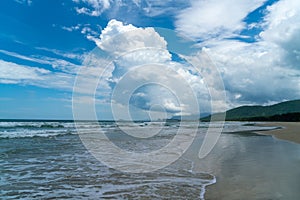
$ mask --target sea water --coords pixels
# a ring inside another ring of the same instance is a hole
[[[273,153],[281,150],[282,146],[276,147],[271,137],[252,135],[252,137],[244,137],[229,133],[247,130],[258,130],[269,129],[265,127],[247,126],[243,123],[226,123],[220,139],[215,148],[206,158],[201,160],[197,157],[201,143],[208,127],[208,123],[201,123],[197,128],[197,136],[191,148],[180,158],[169,166],[153,172],[141,173],[126,173],[107,166],[97,159],[87,150],[82,142],[72,121],[0,121],[0,196],[5,199],[118,199],[204,199],[206,190],[213,185],[224,184],[228,171],[237,169],[228,162],[235,151],[245,151],[245,146],[254,145],[261,145],[261,140]],[[137,122],[138,127],[163,128],[156,136],[142,140],[135,140],[123,134],[119,124],[115,122],[99,122],[99,127],[94,126],[95,122],[78,122],[77,127],[89,134],[100,127],[113,142],[121,148],[131,151],[147,152],[161,148],[167,144],[173,138],[180,125],[179,122]],[[269,162],[270,151],[260,152],[259,159],[261,163],[255,167],[259,168]],[[180,126],[184,131],[188,132],[195,127],[195,122],[186,122]],[[286,175],[269,173],[269,176],[276,176],[276,180],[284,179]],[[245,168],[249,160],[245,159],[239,164]],[[293,149],[286,148],[287,155],[295,153]],[[295,169],[290,174],[299,174],[299,168]],[[132,124],[121,123],[129,129]],[[292,160],[292,165],[300,164]],[[256,163],[255,156],[251,157]],[[261,137],[269,139],[263,141]],[[266,160],[262,159],[265,154]],[[231,193],[230,189],[226,192]]]

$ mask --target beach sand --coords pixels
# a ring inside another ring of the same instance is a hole
[[[266,122],[254,124],[257,126],[274,127],[274,129],[267,131],[252,131],[254,133],[261,135],[269,135],[282,140],[290,141],[291,144],[279,142],[270,143],[268,137],[248,138],[246,136],[251,137],[251,132],[237,132],[241,137],[232,137],[229,141],[233,140],[242,141],[240,146],[235,147],[238,143],[236,142],[228,148],[224,148],[224,155],[220,156],[213,160],[214,166],[218,166],[212,172],[216,177],[217,181],[216,184],[208,186],[205,195],[205,200],[223,200],[256,199],[298,199],[300,193],[298,188],[299,182],[293,177],[299,177],[300,171],[295,169],[299,162],[299,157],[297,152],[299,151],[298,144],[300,144],[300,122]],[[231,153],[233,158],[228,157]],[[229,151],[231,147],[233,150]],[[247,146],[242,146],[248,144]]]
[[[272,135],[277,138],[280,139],[289,141],[294,142],[300,144],[300,122],[265,122],[267,123],[259,124],[257,125],[262,126],[278,127],[278,129],[276,129],[268,131],[260,131],[254,133],[256,133],[266,135]]]

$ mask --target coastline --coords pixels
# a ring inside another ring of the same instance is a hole
[[[266,123],[256,124],[254,125],[261,126],[274,127],[278,127],[277,129],[262,131],[255,131],[255,133],[262,135],[271,135],[276,138],[279,139],[284,140],[295,143],[300,144],[300,122],[264,122]]]

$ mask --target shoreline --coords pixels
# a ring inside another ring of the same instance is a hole
[[[240,134],[243,136],[250,136],[254,135],[261,136],[272,136],[274,140],[285,141],[289,142],[284,142],[279,145],[267,143],[268,147],[265,147],[265,143],[259,143],[259,141],[271,141],[264,137],[260,138],[252,139],[253,143],[248,143],[248,146],[239,146],[238,144],[236,148],[231,145],[227,146],[224,156],[221,154],[211,161],[217,167],[210,172],[218,179],[215,184],[209,185],[206,187],[205,198],[207,200],[215,200],[222,199],[226,200],[237,199],[256,199],[254,194],[260,194],[259,199],[277,199],[277,194],[270,192],[279,187],[277,185],[284,176],[288,179],[289,175],[282,169],[288,169],[293,170],[294,166],[290,167],[289,164],[293,162],[285,162],[288,158],[293,161],[293,157],[285,157],[285,151],[289,147],[298,149],[299,146],[289,144],[300,144],[300,122],[254,122],[254,126],[270,127],[270,130],[254,130],[233,132],[229,134]],[[287,185],[285,189],[281,189],[282,194],[291,196],[289,199],[293,199],[299,193],[296,193],[297,189],[294,190],[294,194],[289,192],[290,186]],[[242,136],[243,144],[249,139]],[[259,152],[263,152],[266,157],[260,155]],[[233,151],[226,154],[226,151],[230,151],[233,147]],[[241,149],[243,147],[245,151],[236,151]],[[271,168],[276,165],[276,166],[282,166],[277,168]],[[226,155],[230,155],[228,157],[222,160]],[[257,144],[254,149],[252,149],[254,144]],[[272,176],[276,173],[278,176],[274,177]],[[279,196],[281,200],[283,196]],[[222,146],[219,151],[223,149]]]
[[[271,130],[259,131],[253,131],[256,133],[262,135],[270,135],[276,138],[277,139],[283,140],[295,143],[300,144],[300,122],[265,122],[263,123],[255,124],[256,126],[273,127],[279,127]]]

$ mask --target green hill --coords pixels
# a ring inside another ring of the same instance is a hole
[[[288,101],[269,106],[243,106],[239,107],[226,111],[226,121],[300,121],[300,100],[294,100],[292,101]],[[211,115],[207,117],[206,117],[199,119],[202,121],[210,121]],[[218,114],[213,114],[214,118],[217,118],[220,114],[216,113]]]

